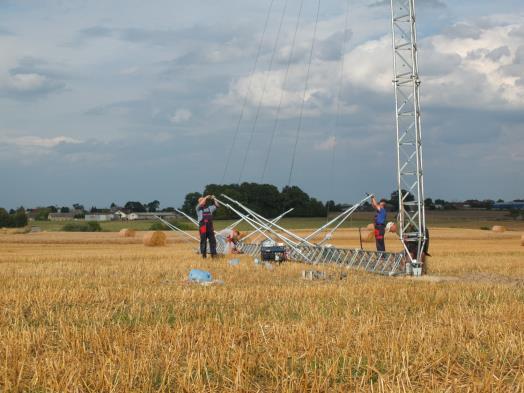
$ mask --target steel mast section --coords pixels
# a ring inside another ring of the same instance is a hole
[[[419,92],[421,82],[419,77],[418,66],[418,54],[415,9],[415,0],[391,0],[391,18],[393,42],[394,74],[393,82],[395,91],[397,147],[399,207],[399,221],[400,237],[406,249],[416,249],[416,255],[410,256],[412,263],[421,262],[421,256],[426,240],[426,219],[425,215],[422,148],[420,99]]]

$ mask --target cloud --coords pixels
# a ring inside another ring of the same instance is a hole
[[[489,59],[495,62],[499,62],[503,57],[507,57],[511,56],[511,52],[508,46],[504,44],[504,46],[499,47],[490,51],[486,56]]]
[[[192,118],[192,112],[186,109],[178,109],[169,119],[172,124],[177,124],[181,123],[186,122]]]
[[[48,63],[41,59],[30,57],[22,57],[16,61],[16,66],[9,69],[7,73],[3,74],[0,71],[0,86],[3,90],[2,95],[11,98],[23,100],[39,98],[50,94],[62,91],[66,88],[66,84],[63,79],[66,76],[62,73],[53,69]]]
[[[7,143],[23,148],[29,147],[30,148],[35,148],[52,149],[60,145],[65,144],[80,144],[84,143],[83,141],[69,137],[65,136],[60,136],[48,138],[39,137],[35,136],[21,136],[23,137],[18,137],[7,139]]]
[[[459,23],[447,28],[444,32],[444,34],[454,39],[465,39],[469,38],[477,40],[481,37],[482,31],[480,27],[470,24],[464,23]]]
[[[323,141],[315,145],[315,150],[324,151],[328,151],[332,150],[336,147],[337,143],[337,140],[335,136],[330,136],[330,137]]]
[[[186,45],[189,41],[193,43],[200,41],[224,43],[234,39],[238,31],[222,29],[201,25],[193,25],[195,26],[179,29],[153,29],[133,27],[121,28],[115,28],[101,25],[97,25],[79,30],[74,40],[69,45],[82,45],[96,39],[103,39],[110,38],[132,43],[159,46],[173,46],[177,43],[184,42]]]

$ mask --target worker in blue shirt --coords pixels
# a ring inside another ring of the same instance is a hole
[[[196,206],[197,217],[199,225],[200,243],[200,251],[203,259],[207,257],[207,242],[209,239],[209,249],[212,258],[216,257],[217,253],[216,248],[216,241],[213,223],[213,214],[219,206],[219,204],[213,196],[207,195],[207,196],[199,198],[197,208]]]
[[[373,207],[376,211],[374,222],[374,232],[376,241],[376,245],[377,251],[385,252],[385,237],[387,218],[386,203],[388,202],[384,199],[381,199],[379,203],[374,195],[372,196],[371,201]]]

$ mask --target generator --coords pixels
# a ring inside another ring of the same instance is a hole
[[[278,244],[273,241],[267,240],[261,243],[261,261],[284,262],[287,258],[287,251],[284,245]]]

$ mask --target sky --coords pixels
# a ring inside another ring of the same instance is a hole
[[[359,201],[366,191],[387,197],[396,187],[396,158],[389,0],[192,0],[155,0],[148,2],[137,0],[0,0],[0,207],[81,204],[100,207],[132,200],[147,202],[158,198],[163,206],[180,206],[187,192],[201,191],[207,183],[266,182],[282,187],[288,184],[295,143],[297,151],[290,181],[321,200]],[[451,200],[497,198],[508,200],[524,197],[524,2],[520,0],[417,0],[423,139],[426,196]],[[315,18],[319,3],[318,23],[315,34]]]

